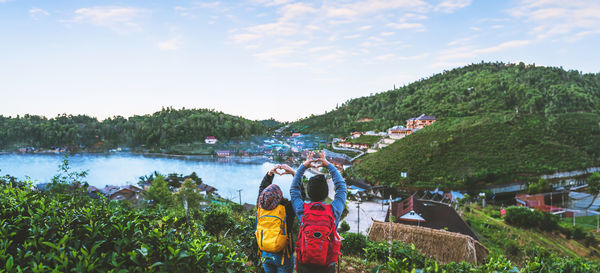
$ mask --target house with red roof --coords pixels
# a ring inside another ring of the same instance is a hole
[[[350,137],[354,139],[359,137],[363,134],[361,132],[355,131],[357,132],[352,132],[349,134],[352,136]]]
[[[216,137],[212,136],[207,136],[205,139],[205,143],[208,144],[215,144],[219,141],[218,140]]]
[[[407,120],[406,123],[406,127],[410,129],[421,129],[425,127],[426,126],[430,125],[436,121],[436,117],[434,116],[428,116],[425,114],[423,114],[418,117],[414,117]]]

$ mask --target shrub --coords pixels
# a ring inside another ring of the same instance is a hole
[[[367,239],[364,235],[356,233],[344,233],[341,235],[343,238],[341,248],[341,250],[344,255],[360,255],[364,253],[363,249],[367,247]]]
[[[28,189],[16,189],[0,185],[0,248],[0,271],[13,272],[185,272],[245,272],[246,258],[236,249],[227,247],[205,232],[197,221],[189,231],[184,221],[175,210],[160,207],[134,209],[119,202],[109,202],[84,196],[34,192]]]
[[[219,236],[223,232],[227,231],[233,227],[235,223],[233,218],[231,209],[226,206],[217,204],[213,204],[207,208],[202,216],[202,220],[204,228],[208,233],[215,236]]]
[[[350,228],[349,224],[345,221],[344,220],[341,224],[339,230],[338,228],[338,232],[342,233],[346,232],[350,230]]]
[[[506,208],[505,222],[511,225],[526,228],[538,228],[547,231],[551,231],[559,229],[558,222],[558,216],[536,210],[534,210],[524,207],[513,207],[515,206]]]

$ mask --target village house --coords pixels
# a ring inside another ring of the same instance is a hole
[[[300,133],[294,133],[293,132],[292,137],[299,137],[303,135]]]
[[[217,156],[220,157],[229,157],[231,153],[229,150],[218,150],[220,151],[216,151]]]
[[[430,125],[436,121],[436,117],[434,116],[427,116],[423,114],[418,117],[414,118],[411,118],[406,121],[406,127],[410,129],[421,129],[425,127],[426,126]]]
[[[357,149],[368,149],[372,146],[371,145],[363,143],[359,143],[343,142],[338,142],[337,144],[339,147]]]
[[[196,186],[200,193],[210,194],[214,194],[217,190],[217,189],[209,185],[203,183],[201,184]]]
[[[371,118],[362,118],[356,121],[359,122],[370,122],[374,120]]]
[[[393,127],[388,129],[388,136],[392,139],[400,139],[405,137],[406,136],[411,134],[415,130],[407,128],[406,128],[402,126],[395,126]]]
[[[442,230],[459,233],[469,236],[476,240],[478,239],[474,233],[453,208],[447,205],[417,199],[415,194],[399,202],[392,203],[392,214],[396,221],[394,222],[410,225],[425,227],[433,229]]]
[[[216,144],[218,141],[216,137],[212,136],[209,136],[205,138],[205,143],[208,144]]]
[[[372,131],[368,131],[364,133],[364,135],[371,136],[387,136],[387,133],[385,132],[378,132]]]
[[[352,139],[355,139],[361,136],[362,134],[363,133],[356,131],[358,132],[351,132],[350,134]]]
[[[559,207],[547,205],[545,203],[545,194],[537,194],[533,195],[525,194],[520,194],[515,196],[516,205],[519,206],[526,207],[546,212],[552,212],[550,213],[556,212],[563,211],[563,209]],[[572,217],[572,212],[565,212],[565,217]]]
[[[132,201],[139,200],[140,196],[141,189],[135,186],[131,185],[127,185],[127,186],[122,187],[113,193],[109,196],[108,196],[110,200],[128,200]]]

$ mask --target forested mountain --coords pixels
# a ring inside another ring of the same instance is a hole
[[[578,71],[552,67],[537,67],[533,65],[494,63],[479,63],[447,71],[396,89],[369,96],[349,100],[334,110],[323,115],[309,117],[292,124],[289,131],[301,131],[346,134],[352,131],[362,131],[375,129],[384,130],[394,125],[404,125],[406,119],[425,113],[441,117],[461,117],[489,113],[549,114],[581,111],[588,112],[598,112],[600,108],[600,74],[583,74]],[[358,122],[364,118],[373,118],[372,122]]]
[[[537,181],[536,175],[553,173],[559,171],[578,170],[593,166],[600,166],[600,114],[596,113],[573,112],[548,115],[539,114],[484,114],[475,116],[443,118],[433,124],[418,131],[375,153],[364,156],[352,169],[352,174],[383,184],[399,186],[475,190],[497,183],[526,182]],[[403,179],[399,174],[407,171],[408,177]]]
[[[177,110],[170,107],[149,115],[138,115],[128,118],[117,116],[100,121],[95,118],[83,115],[60,115],[54,118],[28,115],[20,117],[6,117],[0,116],[0,148],[5,149],[16,145],[48,148],[53,147],[64,146],[88,148],[97,145],[110,148],[118,146],[137,147],[164,147],[175,144],[203,141],[206,136],[215,136],[220,139],[226,139],[264,133],[267,127],[259,122],[206,109],[184,109]]]
[[[396,89],[370,96],[350,100],[334,110],[323,115],[310,117],[291,124],[290,131],[301,131],[332,132],[341,136],[353,131],[384,130],[394,125],[406,125],[405,120],[424,113],[438,117],[437,122],[400,140],[376,153],[363,156],[347,173],[353,176],[366,178],[376,183],[414,187],[438,187],[472,189],[495,183],[525,182],[540,174],[580,169],[600,165],[600,74],[583,74],[577,71],[566,71],[562,68],[544,67],[523,64],[481,63],[450,70]],[[407,172],[408,178],[401,178],[400,172]],[[365,122],[366,117],[374,120]]]

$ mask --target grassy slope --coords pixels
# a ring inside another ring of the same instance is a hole
[[[463,217],[470,225],[479,238],[481,243],[485,245],[492,253],[497,253],[505,255],[514,262],[521,263],[526,259],[536,255],[535,247],[542,247],[551,252],[560,256],[575,258],[578,257],[588,257],[593,252],[598,251],[590,247],[586,247],[577,241],[566,239],[563,234],[545,232],[534,230],[523,229],[511,226],[505,223],[503,219],[489,216],[490,210],[472,206],[468,211],[463,213]],[[593,259],[599,259],[595,255]]]
[[[525,178],[518,174],[527,175],[572,170],[600,164],[600,115],[593,113],[568,113],[549,116],[539,115],[490,114],[470,117],[443,119],[405,138],[374,154],[365,155],[353,168],[354,174],[383,184],[417,186],[460,188],[471,188],[475,185],[521,181]],[[404,180],[397,175],[402,171],[408,171],[408,179]]]
[[[574,112],[578,111],[597,112],[600,107],[600,74],[583,74],[577,71],[566,71],[561,68],[518,65],[511,65],[500,63],[480,63],[454,69],[412,83],[406,86],[369,96],[352,99],[323,115],[311,116],[293,123],[289,127],[290,131],[335,133],[342,137],[352,131],[385,130],[394,125],[404,125],[406,119],[425,113],[441,117],[460,117],[519,110],[520,113],[537,114]],[[372,122],[357,122],[364,117],[374,118]]]

